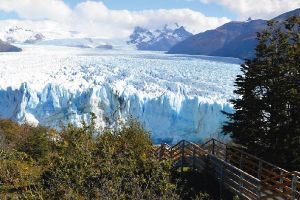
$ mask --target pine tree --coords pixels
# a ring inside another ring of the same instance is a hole
[[[236,78],[236,90],[233,92],[239,96],[231,101],[236,111],[234,114],[226,113],[230,120],[227,124],[224,125],[223,130],[226,134],[230,134],[235,142],[247,148],[248,151],[287,169],[299,169],[300,165],[300,84],[300,35],[299,31],[300,21],[300,17],[291,17],[283,24],[272,21],[268,22],[268,29],[258,34],[258,39],[259,43],[256,49],[256,58],[247,61],[241,67],[243,73]]]

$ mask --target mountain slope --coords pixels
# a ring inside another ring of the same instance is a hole
[[[207,31],[193,36],[179,43],[170,49],[168,53],[173,54],[181,54],[204,55],[217,56],[245,58],[250,58],[254,56],[254,51],[256,44],[257,46],[256,34],[266,28],[267,20],[249,20],[245,22],[236,22],[236,21],[227,23],[221,26],[216,29]],[[300,8],[292,11],[285,13],[273,19],[282,23],[282,22],[290,16],[300,16]]]
[[[300,16],[300,8],[293,10],[282,14],[274,18],[273,20],[279,21],[283,21],[292,16]]]
[[[142,50],[163,51],[167,51],[173,46],[179,42],[180,42],[193,35],[190,32],[186,31],[186,30],[183,26],[179,27],[177,23],[174,29],[166,25],[162,30],[156,29],[158,30],[150,30],[140,27],[135,27],[134,32],[130,35],[130,39],[127,43],[128,45],[132,44],[136,46],[138,50]]]
[[[264,20],[251,20],[253,21],[246,22],[242,22],[240,25],[241,29],[240,34],[236,35],[237,36],[232,39],[226,42],[224,46],[219,49],[216,50],[211,54],[216,56],[233,57],[246,58],[250,58],[254,56],[254,50],[257,45],[258,41],[256,40],[257,32],[259,32],[265,29],[266,25],[266,21]]]
[[[0,41],[0,52],[18,52],[22,51],[22,49],[15,46],[8,44],[10,43],[4,42],[1,40]]]
[[[42,41],[47,38],[41,33],[37,32],[36,32],[32,30],[23,28],[18,26],[13,26],[15,27],[12,27],[2,33],[1,34],[1,38],[5,41],[11,43],[24,43],[31,44],[36,43]]]

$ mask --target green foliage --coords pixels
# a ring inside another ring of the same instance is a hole
[[[32,157],[32,158],[36,160],[39,159],[44,159],[48,154],[50,150],[49,139],[48,133],[48,129],[44,127],[39,127],[35,128],[30,128],[29,134],[27,136],[21,144],[19,144],[19,151],[25,152],[28,155]]]
[[[243,74],[238,76],[236,80],[236,85],[237,89],[234,92],[240,97],[231,101],[236,111],[234,114],[227,114],[231,121],[223,127],[225,133],[230,134],[235,142],[247,147],[248,151],[257,155],[273,163],[290,170],[296,170],[300,168],[300,59],[300,17],[291,17],[286,22],[284,27],[279,25],[273,21],[268,22],[269,28],[258,35],[259,44],[256,49],[256,58],[245,62],[242,66],[242,70]]]
[[[210,195],[207,193],[199,193],[194,200],[211,200]]]
[[[0,150],[0,199],[5,199],[9,197],[19,198],[23,196],[23,192],[31,189],[36,182],[38,182],[40,176],[42,172],[42,168],[34,161],[28,156],[24,153],[19,152],[15,151],[10,151]]]
[[[233,197],[233,200],[240,200],[240,199],[237,195]]]
[[[154,153],[149,133],[145,131],[139,123],[132,121],[119,130],[113,132],[109,131],[100,134],[96,129],[94,123],[84,124],[82,128],[77,128],[71,125],[65,127],[58,133],[43,127],[31,127],[27,125],[19,125],[9,121],[0,121],[0,135],[9,138],[2,141],[10,144],[9,149],[1,145],[0,164],[0,198],[27,199],[180,199],[175,190],[176,186],[170,182],[170,171],[171,163],[167,161],[159,161]],[[21,138],[16,134],[22,134]],[[94,115],[92,122],[96,119]]]
[[[19,144],[20,144],[28,132],[28,126],[25,125],[21,126],[16,123],[9,120],[7,120],[3,119],[5,120],[0,120],[0,144],[2,148],[14,148]]]

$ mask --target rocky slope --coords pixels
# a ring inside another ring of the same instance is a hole
[[[22,49],[15,46],[8,44],[10,43],[4,42],[1,40],[0,41],[0,52],[18,52],[22,51]]]
[[[180,42],[192,36],[192,34],[186,30],[183,26],[179,26],[177,23],[174,28],[171,27],[166,25],[162,30],[157,29],[155,30],[150,30],[140,27],[136,27],[134,30],[133,34],[130,35],[130,40],[126,43],[128,44],[132,44],[136,46],[138,50],[164,51],[168,51],[171,47]]]

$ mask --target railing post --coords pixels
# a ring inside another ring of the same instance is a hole
[[[243,170],[243,153],[241,153],[240,160],[240,170]]]
[[[281,176],[279,181],[282,185],[283,181],[283,178]],[[282,176],[283,175],[283,171],[280,171],[280,175]],[[284,188],[283,190],[283,187],[278,188],[283,192]]]
[[[297,184],[298,176],[294,174],[293,173],[292,182],[292,192],[291,197],[292,195],[292,200],[295,200],[296,198],[297,188]]]
[[[261,181],[259,181],[257,185],[257,194],[258,198],[256,199],[260,200],[261,198],[261,187],[262,189],[261,185]]]
[[[261,160],[259,160],[259,164],[258,175],[258,179],[261,180],[262,172],[262,164]]]
[[[239,185],[239,193],[242,194],[243,194],[243,181],[244,177],[242,172],[243,170],[243,155],[241,152],[240,161],[240,169],[241,171]]]
[[[220,168],[221,172],[220,177],[220,199],[222,199],[223,187],[223,177],[224,179],[223,175],[224,176],[223,172],[224,174],[224,168],[223,170],[224,166],[222,162],[220,162]]]
[[[225,147],[225,162],[227,162],[227,144]]]
[[[184,152],[185,142],[183,139],[182,143],[181,154],[181,172],[183,172],[184,156]]]
[[[196,160],[195,155],[195,145],[193,145],[193,156],[192,167],[193,173],[195,170],[195,158]]]
[[[215,155],[215,141],[216,140],[212,139],[213,142],[212,147],[212,154]]]
[[[239,183],[239,193],[242,194],[243,194],[243,180],[244,178],[242,172],[241,173]]]

